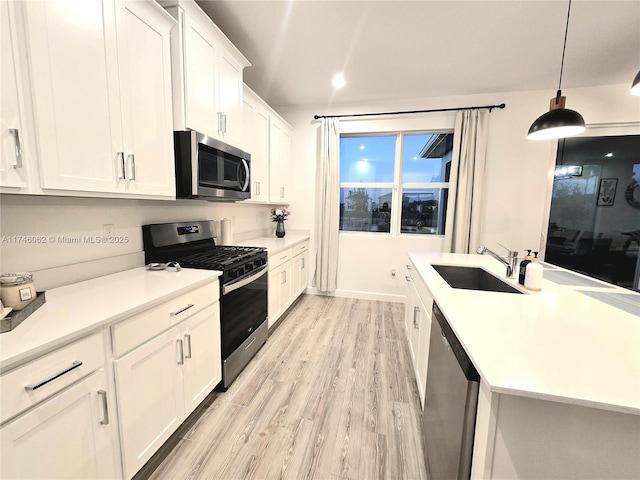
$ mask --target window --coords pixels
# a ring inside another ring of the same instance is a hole
[[[340,231],[356,231],[417,234],[444,234],[453,138],[453,133],[399,133],[378,135],[342,135],[340,143]]]

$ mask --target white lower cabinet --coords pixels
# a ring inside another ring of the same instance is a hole
[[[213,389],[221,379],[221,366],[219,304],[215,303],[201,310],[175,326],[114,361],[121,438],[125,478],[130,478],[143,466],[184,420]]]
[[[2,375],[0,379],[3,424],[0,430],[1,451],[0,478],[31,479],[111,479],[119,476],[118,444],[111,401],[112,393],[107,379],[102,334],[95,334],[38,358]]]
[[[430,293],[419,277],[411,275],[412,267],[407,265],[408,272],[406,276],[407,284],[407,294],[405,310],[405,328],[411,357],[421,402],[424,403],[426,385],[430,332],[432,318],[431,313],[433,305],[433,299]]]
[[[288,248],[269,255],[268,311],[268,325],[270,329],[293,302],[306,290],[308,283],[308,253],[309,241],[305,240]]]
[[[275,267],[269,266],[268,295],[268,328],[272,327],[277,320],[291,303],[292,299],[292,269],[290,249],[286,252],[279,252],[278,257],[287,257],[287,259]]]

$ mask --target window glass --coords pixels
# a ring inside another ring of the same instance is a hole
[[[402,183],[449,182],[449,176],[453,137],[453,134],[404,134],[403,154]]]
[[[382,232],[390,232],[391,219],[392,189],[386,188],[354,188],[344,187],[340,189],[340,230],[353,231]]]
[[[386,182],[390,183],[394,181],[394,168],[396,135],[390,136],[374,136],[342,137],[340,143],[340,181],[344,183],[359,183]]]
[[[422,189],[403,189],[402,196],[401,233],[434,234],[443,235],[446,215],[446,209],[448,193],[448,188],[426,188]]]

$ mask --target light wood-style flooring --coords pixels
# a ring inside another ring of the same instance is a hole
[[[265,345],[227,392],[214,392],[138,474],[135,480],[148,479],[324,479],[329,480],[426,479],[419,425],[420,403],[403,327],[404,304],[308,295],[304,295],[281,322]]]

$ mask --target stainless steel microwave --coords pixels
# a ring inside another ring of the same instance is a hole
[[[227,200],[232,201],[250,198],[250,154],[225,143],[191,130],[174,132],[175,167],[176,175],[176,198],[199,198],[209,200]]]

